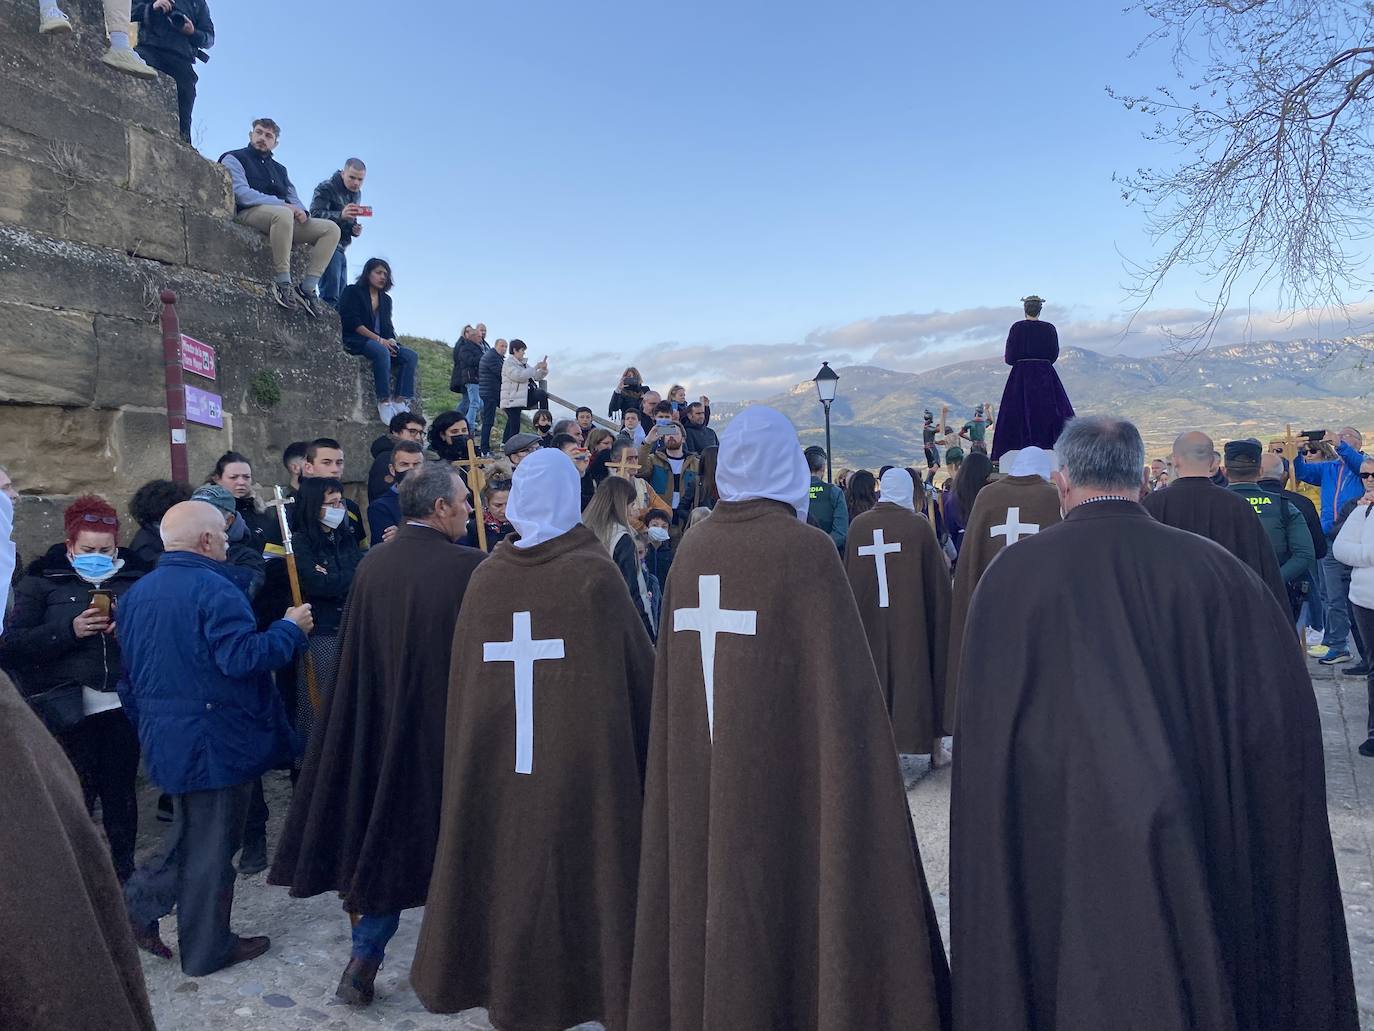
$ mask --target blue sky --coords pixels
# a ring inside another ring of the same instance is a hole
[[[465,322],[485,321],[491,338],[519,336],[549,358],[556,390],[597,405],[626,363],[638,364],[654,386],[678,380],[718,398],[760,397],[813,374],[822,356],[837,365],[870,360],[909,371],[996,350],[1023,293],[1049,297],[1048,315],[1075,341],[1102,349],[1151,346],[1155,339],[1120,340],[1128,305],[1121,254],[1148,256],[1140,214],[1124,206],[1111,174],[1169,158],[1140,140],[1144,119],[1110,100],[1103,87],[1148,88],[1172,76],[1165,48],[1130,58],[1148,23],[1102,0],[1040,5],[994,0],[978,5],[751,3],[429,3],[387,7],[353,0],[284,5],[278,0],[210,0],[219,38],[200,82],[196,140],[209,157],[243,143],[253,116],[271,115],[284,127],[279,154],[303,195],[353,154],[369,163],[364,199],[377,213],[349,252],[353,272],[374,252],[394,263],[397,330],[453,340]],[[1199,283],[1180,276],[1155,301],[1162,310],[1197,308]]]

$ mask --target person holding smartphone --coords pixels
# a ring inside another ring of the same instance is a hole
[[[509,352],[502,365],[501,372],[500,406],[506,414],[506,424],[503,436],[503,444],[520,431],[521,412],[526,409],[537,405],[540,410],[548,411],[548,396],[533,383],[548,376],[548,359],[545,355],[539,362],[532,366],[528,363],[526,342],[514,338],[509,344]]]
[[[320,299],[337,310],[347,281],[346,251],[353,239],[362,234],[362,225],[357,219],[371,215],[371,209],[361,205],[361,189],[366,176],[366,166],[360,158],[350,157],[338,171],[315,187],[310,207],[310,217],[332,221],[340,228],[340,236],[334,253],[319,284]]]
[[[135,783],[140,753],[137,735],[123,712],[116,688],[123,670],[119,643],[115,635],[118,600],[142,574],[138,563],[126,563],[126,553],[116,545],[120,523],[114,508],[98,496],[78,497],[64,512],[65,539],[31,564],[16,590],[15,606],[0,642],[0,665],[17,673],[20,692],[54,733],[78,774],[88,810],[93,814],[97,799],[117,876],[122,883],[133,872],[138,813]]]

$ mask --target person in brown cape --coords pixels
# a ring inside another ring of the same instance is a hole
[[[524,460],[515,472],[507,513],[521,540],[501,543],[471,580],[484,602],[461,612],[453,639],[441,830],[435,869],[410,978],[418,998],[430,1012],[453,1012],[484,1005],[500,1031],[550,1031],[597,1019],[611,1031],[623,1029],[633,941],[644,766],[653,672],[653,648],[619,571],[593,532],[580,524],[580,481],[575,464],[559,449],[543,449]]]
[[[1152,492],[1143,501],[1144,508],[1157,520],[1166,525],[1189,531],[1215,541],[1257,573],[1286,612],[1289,608],[1287,589],[1282,579],[1276,553],[1266,530],[1247,499],[1211,482],[1219,467],[1213,441],[1204,434],[1195,431],[1182,434],[1174,442],[1172,456],[1175,474],[1168,488]]]
[[[1063,522],[1009,548],[988,568],[973,598],[971,615],[987,625],[1017,629],[992,648],[969,648],[964,657],[951,798],[951,912],[955,1027],[961,1031],[1027,1031],[1052,1028],[1124,1031],[1354,1031],[1359,1026],[1343,907],[1328,824],[1321,731],[1312,687],[1287,616],[1254,573],[1212,541],[1152,521],[1138,502],[1145,459],[1141,436],[1130,423],[1106,417],[1072,420],[1056,445]]]
[[[962,650],[970,629],[968,613],[973,594],[984,572],[1004,548],[1059,522],[1061,518],[1058,493],[1049,481],[1052,466],[1050,452],[1033,445],[1018,450],[1008,475],[990,482],[979,492],[968,521],[955,572],[950,623],[949,656],[943,711],[945,733],[952,736],[956,731],[957,694]],[[1020,632],[1018,627],[992,627],[983,629],[997,635]]]
[[[0,780],[5,786],[4,818],[0,822],[0,939],[6,943],[3,975],[0,979],[0,1025],[8,1031],[150,1031],[155,1027],[125,904],[105,840],[88,813],[78,777],[59,744],[28,707],[6,675],[0,671]],[[15,563],[15,548],[11,541],[12,509],[10,498],[0,492],[0,584],[8,586]],[[4,605],[0,602],[0,629],[3,633]]]
[[[893,468],[882,474],[879,504],[850,523],[844,566],[857,603],[887,705],[898,753],[931,755],[932,767],[949,761],[941,740],[941,713],[945,692],[946,653],[949,639],[950,583],[948,566],[929,521],[915,512],[914,480],[906,468]]]
[[[351,1005],[367,1005],[373,998],[375,977],[403,910],[425,905],[439,832],[450,646],[470,580],[485,553],[454,543],[465,534],[470,512],[467,489],[454,466],[435,461],[408,472],[398,489],[402,522],[389,541],[370,550],[358,567],[341,627],[340,666],[334,689],[325,697],[268,882],[289,887],[296,898],[337,890],[356,921],[352,931],[352,952],[336,994]]]
[[[948,967],[915,840],[886,706],[840,557],[828,535],[805,523],[811,478],[794,430],[780,412],[754,405],[733,418],[721,439],[716,479],[720,499],[711,517],[684,536],[668,577],[657,655],[629,1024],[630,1031],[733,1031],[777,1028],[792,1031],[918,1031],[948,1027]]]

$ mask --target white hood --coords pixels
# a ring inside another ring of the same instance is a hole
[[[883,474],[880,483],[881,492],[880,501],[895,504],[914,512],[914,484],[911,476],[907,469],[894,467]]]
[[[515,470],[506,511],[507,518],[521,535],[514,547],[529,548],[561,536],[581,523],[580,503],[581,493],[580,476],[571,459],[559,449],[543,448],[525,458]]]
[[[770,407],[755,405],[747,408],[732,419],[720,438],[716,480],[720,499],[727,502],[763,499],[780,501],[792,507],[799,519],[806,520],[810,497],[810,473],[794,428],[785,416]]]

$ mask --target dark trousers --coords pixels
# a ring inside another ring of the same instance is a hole
[[[489,398],[483,397],[482,412],[481,448],[483,452],[490,452],[490,441],[494,419],[498,406],[498,397]]]
[[[1352,603],[1352,608],[1355,625],[1362,639],[1368,641],[1374,641],[1374,610],[1364,608]],[[1374,738],[1374,669],[1366,678],[1368,711],[1367,718],[1367,734],[1368,738]]]
[[[262,780],[260,776],[252,782],[252,790],[247,810],[243,840],[245,847],[266,840],[269,811],[265,798]]]
[[[191,142],[192,113],[196,97],[198,76],[194,69],[194,63],[177,60],[161,49],[144,47],[138,47],[137,52],[149,66],[172,77],[177,87],[179,126],[180,135],[187,144]]]
[[[506,422],[502,439],[503,444],[520,431],[522,413],[524,409],[520,407],[502,409],[506,417]]]
[[[116,708],[87,717],[60,735],[58,739],[76,771],[81,784],[87,809],[93,814],[97,800],[100,804],[102,822],[110,847],[113,864],[119,881],[126,881],[133,871],[138,817],[136,783],[140,751],[137,735],[122,709]]]
[[[125,885],[125,896],[131,921],[141,928],[152,924],[176,908],[181,968],[187,976],[204,976],[226,966],[239,940],[229,927],[236,872],[231,860],[240,847],[253,784],[252,780],[235,786],[174,796],[174,820],[165,837],[161,853],[146,866],[139,867]]]
[[[549,402],[547,393],[539,388],[531,386],[528,391],[527,402],[524,406],[513,408],[504,408],[507,420],[503,436],[503,443],[520,431],[521,415],[526,408],[537,408],[545,411],[549,410]]]
[[[376,961],[379,965],[384,958],[386,946],[398,930],[400,915],[400,911],[383,914],[362,914],[352,929],[352,959]]]

